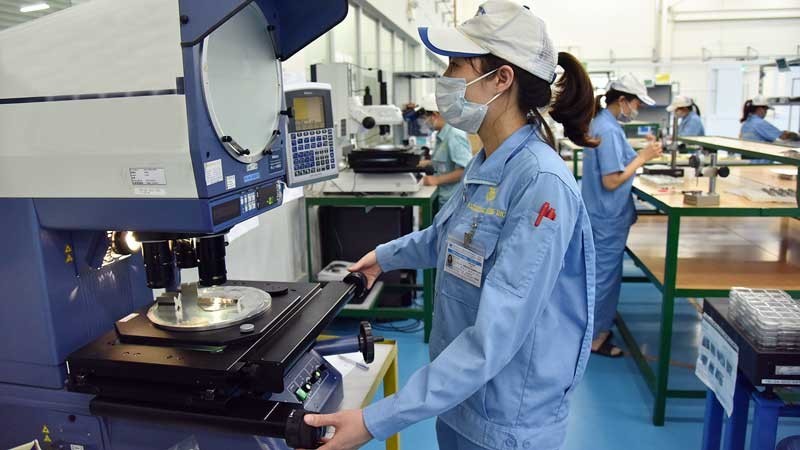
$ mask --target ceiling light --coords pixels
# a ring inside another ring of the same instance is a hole
[[[20,12],[25,13],[26,13],[45,10],[50,8],[50,5],[46,3],[38,3],[29,5],[20,8]]]

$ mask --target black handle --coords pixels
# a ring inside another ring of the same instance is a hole
[[[358,272],[354,272],[349,274],[345,277],[343,281],[350,284],[354,285],[355,289],[355,298],[358,299],[363,298],[366,294],[368,292],[366,275],[362,273]]]
[[[718,169],[718,176],[725,178],[729,176],[730,175],[730,171],[729,167],[725,166],[723,166]]]
[[[325,435],[326,431],[326,427],[313,427],[306,424],[304,418],[308,412],[301,409],[295,409],[289,413],[286,423],[285,434],[285,438],[287,445],[291,448],[313,449],[322,446],[321,440]]]

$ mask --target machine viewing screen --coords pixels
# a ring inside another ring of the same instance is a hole
[[[319,96],[311,96],[307,97],[296,97],[293,101],[294,119],[296,131],[304,131],[325,128],[325,114],[323,97]]]

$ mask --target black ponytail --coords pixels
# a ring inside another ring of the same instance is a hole
[[[756,108],[752,103],[752,100],[747,100],[744,105],[742,118],[740,119],[740,123],[744,123],[746,121],[750,114],[754,112]]]
[[[552,118],[563,125],[565,135],[575,144],[586,147],[595,147],[599,145],[600,140],[589,135],[590,122],[594,116],[596,102],[594,98],[592,84],[582,64],[571,54],[564,52],[558,52],[558,64],[565,71],[555,84],[557,95],[550,109],[550,114]]]
[[[693,101],[692,104],[690,108],[693,109],[698,116],[701,116],[701,113],[699,108]]]
[[[554,85],[557,90],[557,95],[549,111],[552,118],[565,126],[565,135],[578,145],[593,147],[599,145],[599,140],[588,135],[589,126],[594,113],[594,105],[591,81],[582,65],[570,54],[562,52],[558,54],[558,64],[565,70],[561,77]],[[517,104],[521,114],[525,116],[528,123],[539,127],[539,136],[555,150],[556,144],[552,131],[538,110],[552,104],[552,91],[550,82],[542,79],[497,56],[490,54],[469,59],[478,73],[487,73],[506,65],[512,68],[517,85]],[[478,62],[477,68],[473,62]]]

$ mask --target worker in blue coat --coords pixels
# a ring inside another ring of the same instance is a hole
[[[596,249],[596,301],[593,352],[602,356],[615,357],[622,356],[622,351],[611,343],[611,327],[616,314],[622,280],[622,267],[625,247],[630,227],[637,220],[632,195],[632,186],[636,170],[643,166],[646,162],[661,155],[661,144],[651,135],[645,148],[637,153],[628,142],[620,122],[628,122],[637,118],[640,104],[654,105],[655,101],[648,94],[645,86],[633,74],[627,74],[611,82],[605,95],[597,97],[595,117],[591,123],[590,135],[601,140],[598,147],[585,149],[583,164],[582,193],[591,221]],[[601,99],[605,97],[606,108],[602,108]]]
[[[684,96],[676,96],[670,105],[666,108],[667,112],[675,114],[679,118],[678,132],[678,136],[705,136],[705,130],[700,115],[700,109],[691,98]]]
[[[438,197],[440,208],[450,199],[464,173],[464,169],[472,158],[471,145],[465,132],[446,123],[444,119],[439,112],[434,95],[430,94],[421,101],[420,106],[424,111],[425,122],[436,132],[434,148],[429,161],[424,161],[421,165],[432,165],[435,174],[423,177],[422,181],[425,186],[438,186]]]
[[[591,81],[580,63],[568,53],[556,53],[541,20],[525,7],[509,0],[490,0],[480,6],[477,15],[455,29],[419,29],[423,41],[431,51],[451,57],[447,71],[436,81],[438,111],[451,126],[479,135],[485,147],[472,159],[456,192],[436,217],[432,226],[378,247],[351,268],[374,280],[381,272],[404,268],[438,268],[434,321],[430,344],[431,362],[415,372],[400,391],[363,409],[306,417],[311,426],[334,425],[336,434],[320,448],[330,450],[356,448],[373,437],[383,440],[414,423],[437,415],[438,448],[452,450],[483,449],[559,449],[564,443],[571,397],[585,370],[590,352],[594,306],[594,251],[589,219],[574,178],[555,150],[552,135],[538,110],[549,109],[551,117],[564,125],[567,137],[584,145],[597,145],[587,134],[593,108]],[[564,71],[554,86],[558,96],[550,103],[557,63]]]
[[[767,100],[764,96],[759,95],[745,102],[743,109],[743,114],[740,122],[742,123],[740,135],[741,139],[760,142],[767,142],[771,143],[779,139],[786,140],[798,140],[798,134],[790,131],[782,131],[764,119],[770,107]]]

